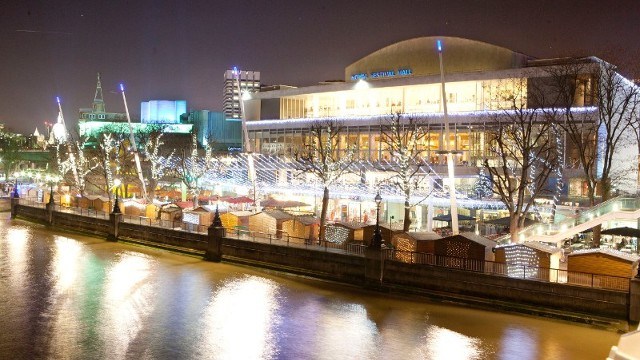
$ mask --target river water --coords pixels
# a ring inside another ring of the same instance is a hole
[[[106,242],[100,239],[51,231],[42,226],[10,219],[4,212],[0,217],[0,358],[7,359],[281,359],[604,359],[619,337],[616,333],[571,323],[489,311],[365,291],[357,288],[222,263],[210,263],[197,258],[139,246]]]

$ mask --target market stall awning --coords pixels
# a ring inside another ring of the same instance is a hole
[[[433,218],[433,220],[440,221],[449,222],[453,221],[452,220],[451,214],[447,214],[445,215],[439,215]],[[460,214],[458,214],[458,221],[471,221],[476,219],[473,217],[468,216]]]
[[[624,236],[640,238],[640,230],[638,229],[627,227],[621,227],[617,228],[613,228],[607,229],[601,231],[601,234],[606,235],[613,235]]]
[[[226,197],[220,198],[220,200],[231,204],[254,203],[254,200],[248,197],[244,196],[240,196],[238,197]]]
[[[503,217],[501,218],[494,219],[486,221],[485,220],[485,224],[489,224],[505,226],[510,226],[510,217]],[[524,227],[529,226],[538,223],[538,221],[532,219],[526,218],[525,217],[524,223]]]
[[[287,208],[302,207],[311,206],[308,204],[303,202],[291,200],[279,200],[272,198],[268,198],[268,199],[261,201],[260,204],[262,207],[283,208]]]

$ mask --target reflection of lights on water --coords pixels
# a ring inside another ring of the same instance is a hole
[[[105,311],[103,316],[104,326],[104,337],[114,341],[109,346],[109,357],[116,358],[124,358],[129,345],[139,332],[147,315],[151,312],[154,304],[152,297],[152,285],[147,281],[151,271],[152,260],[147,256],[136,253],[120,253],[120,260],[114,263],[107,273],[104,297]]]
[[[480,347],[481,343],[479,339],[469,337],[451,330],[433,325],[428,327],[424,345],[419,348],[420,353],[422,358],[429,359],[479,359],[483,358],[483,353]]]
[[[315,352],[319,354],[329,354],[324,358],[329,358],[338,353],[344,358],[352,359],[363,358],[375,358],[378,351],[376,340],[379,334],[376,324],[368,318],[366,308],[360,304],[349,304],[336,308],[328,309],[318,320],[318,332],[319,346]]]
[[[31,234],[26,228],[13,227],[8,230],[6,237],[8,246],[8,255],[10,266],[10,271],[12,279],[10,283],[16,286],[16,288],[21,290],[27,275],[28,261],[28,253],[27,255],[28,244]]]
[[[57,293],[60,294],[66,291],[70,288],[77,276],[78,270],[78,263],[81,252],[81,245],[76,241],[65,237],[55,236],[55,253],[53,263],[53,271]]]
[[[80,263],[84,254],[81,244],[75,240],[59,236],[54,236],[54,255],[51,266],[53,285],[51,296],[49,313],[51,317],[50,326],[50,352],[62,358],[72,358],[74,354],[74,347],[78,342],[83,333],[78,326],[78,303],[74,300],[77,295],[76,288],[77,280],[82,274]]]
[[[277,316],[279,305],[277,298],[277,287],[275,283],[265,279],[254,277],[245,277],[226,284],[216,292],[205,310],[204,323],[203,355],[210,356],[214,354],[216,358],[225,359],[260,359],[273,358],[277,355],[274,330],[279,321]]]
[[[499,358],[505,358],[520,359],[524,360],[531,359],[538,359],[538,341],[534,336],[531,331],[521,328],[509,327],[505,329],[501,340]]]

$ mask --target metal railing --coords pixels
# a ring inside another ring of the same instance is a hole
[[[443,267],[492,275],[536,281],[540,281],[583,286],[622,291],[629,291],[631,278],[589,273],[577,272],[559,269],[537,267],[523,264],[505,263],[416,252],[391,249],[383,249],[383,260]],[[362,256],[365,252],[366,246],[362,244],[344,243],[335,243],[327,241],[312,241],[305,238],[293,236],[278,229],[275,234],[248,230],[241,227],[236,227],[231,229],[226,229],[226,236],[229,238],[253,242],[308,249],[316,251],[326,251]],[[157,220],[142,216],[135,216],[123,214],[123,221],[127,223],[178,230],[192,233],[207,234],[208,226],[161,219]],[[54,210],[60,212],[76,214],[85,217],[108,219],[110,215],[106,212],[89,209],[60,206],[56,204]],[[26,198],[19,198],[20,205],[37,208],[46,208],[45,203]]]
[[[622,277],[609,275],[578,272],[559,269],[538,267],[524,264],[507,263],[439,255],[428,253],[422,253],[387,249],[384,256],[386,260],[415,264],[429,265],[482,273],[490,275],[529,280],[583,286],[622,291],[629,291],[630,285],[630,277]]]

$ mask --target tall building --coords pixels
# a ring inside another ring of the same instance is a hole
[[[253,93],[260,91],[260,72],[256,71],[245,71],[234,68],[233,70],[226,70],[224,76],[223,111],[226,117],[229,118],[241,119],[242,115],[240,104],[240,95],[238,87],[239,87],[241,92]]]
[[[186,113],[187,106],[185,100],[151,100],[149,101],[141,102],[141,123],[177,124],[181,122],[181,116]]]
[[[200,145],[203,146],[206,144],[212,145],[215,151],[238,151],[242,149],[241,128],[241,120],[237,119],[228,118],[221,112],[215,112],[207,110],[197,110],[189,113],[189,122],[193,124],[197,132],[197,138]]]

